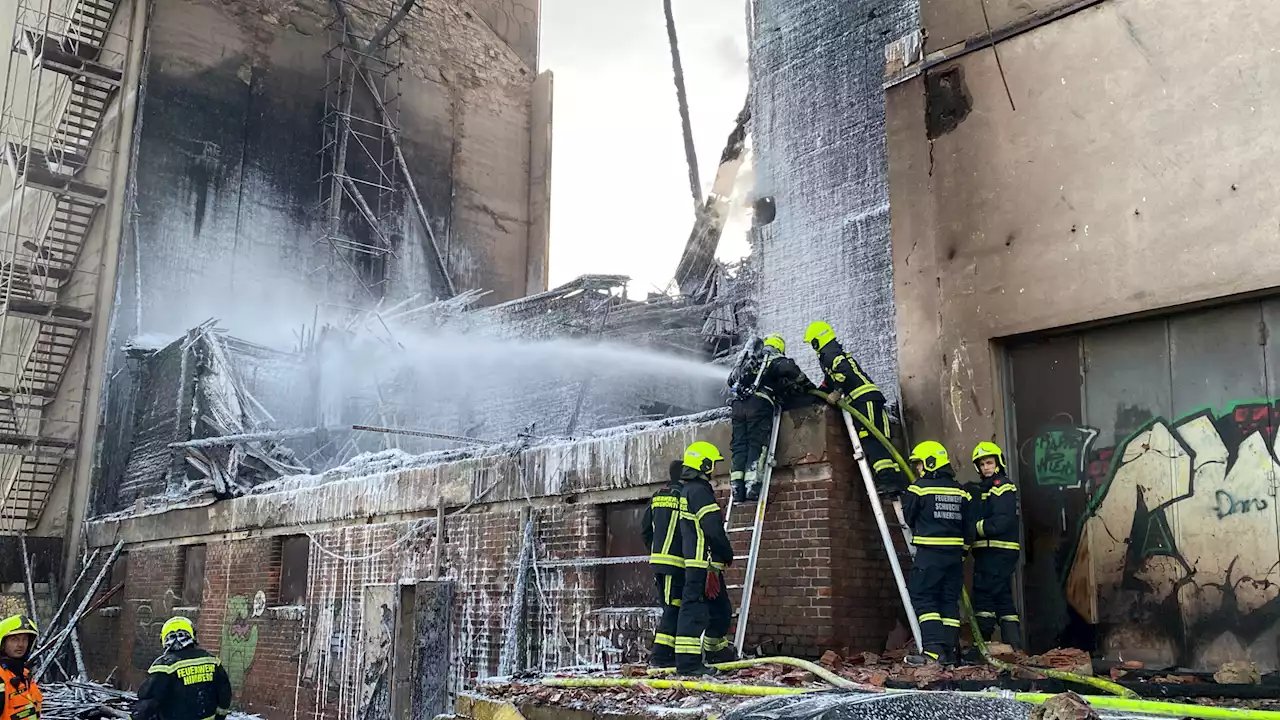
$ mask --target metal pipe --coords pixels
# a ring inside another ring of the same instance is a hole
[[[351,425],[352,430],[375,432],[431,438],[479,446],[486,446],[500,444],[500,441],[486,440],[426,431],[362,425]]]
[[[19,534],[20,548],[22,555],[25,583],[25,587],[28,610],[28,615],[36,624],[39,627],[37,608],[34,593],[34,586],[29,556],[26,541],[26,537],[25,532]]]
[[[68,627],[61,632],[47,644],[36,650],[31,656],[33,658],[49,649],[48,657],[38,666],[33,677],[38,681],[62,647],[80,619],[87,613],[87,609],[94,595],[112,568],[115,560],[119,555],[123,547],[124,542],[120,541],[113,549],[95,580],[86,593],[75,613],[68,621]]]

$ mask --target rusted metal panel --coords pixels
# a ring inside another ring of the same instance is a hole
[[[1013,430],[1009,451],[1012,469],[1019,484],[1023,517],[1023,582],[1024,606],[1029,622],[1025,625],[1030,646],[1037,650],[1053,647],[1068,624],[1069,612],[1063,585],[1059,582],[1060,564],[1075,537],[1072,521],[1082,514],[1085,504],[1082,490],[1065,490],[1079,484],[1068,482],[1080,466],[1080,445],[1072,434],[1077,420],[1082,416],[1080,346],[1077,336],[1066,336],[1024,343],[1010,347],[1007,353]]]

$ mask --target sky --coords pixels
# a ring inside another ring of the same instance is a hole
[[[587,273],[630,275],[629,296],[643,298],[645,293],[665,288],[671,279],[694,220],[662,0],[542,0],[540,66],[554,73],[550,264],[551,288]],[[744,0],[672,0],[703,192],[709,190],[724,143],[745,100],[747,87],[747,55]],[[733,261],[747,254],[746,222],[740,216],[727,227],[717,255]]]

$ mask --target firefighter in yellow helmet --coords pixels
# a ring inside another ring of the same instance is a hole
[[[729,376],[728,383],[733,395],[730,401],[732,429],[731,444],[731,486],[735,502],[754,501],[759,498],[775,409],[793,407],[796,399],[813,402],[808,393],[815,386],[793,360],[786,356],[785,340],[780,335],[774,334],[749,343]]]
[[[24,720],[28,718],[38,720],[41,711],[43,696],[33,676],[33,669],[27,662],[34,647],[38,632],[35,622],[25,615],[13,615],[0,622],[0,681],[3,685],[3,706],[0,720]]]
[[[705,675],[715,672],[704,664],[704,651],[707,664],[737,660],[737,651],[726,638],[732,617],[732,605],[723,583],[723,568],[733,562],[734,551],[724,528],[723,515],[710,481],[716,463],[724,459],[719,450],[711,443],[699,441],[691,444],[685,451],[681,473],[683,484],[681,495],[679,531],[685,565],[684,585],[675,641],[676,671],[682,675]]]
[[[926,441],[917,445],[911,453],[910,461],[919,479],[908,487],[902,504],[905,518],[912,532],[916,553],[908,584],[909,594],[920,625],[923,654],[907,656],[907,664],[920,665],[935,662],[952,665],[960,631],[959,601],[963,587],[963,570],[965,551],[971,542],[972,524],[970,518],[971,495],[957,484],[946,449],[937,441]]]
[[[847,354],[837,339],[831,324],[817,320],[807,327],[804,340],[817,352],[824,379],[818,389],[827,394],[828,402],[835,405],[843,400],[869,420],[887,439],[891,437],[885,397],[851,355]],[[906,485],[906,479],[887,448],[870,435],[864,428],[860,428],[859,437],[872,467],[878,492],[882,495],[891,497],[899,495]]]
[[[975,539],[972,550],[974,560],[973,577],[973,603],[979,627],[986,641],[992,639],[998,620],[1002,641],[1018,649],[1021,645],[1022,633],[1011,584],[1020,554],[1020,521],[1017,488],[1008,477],[1006,461],[1002,449],[993,442],[981,442],[973,450],[972,461],[980,477],[980,501],[975,517]]]
[[[196,644],[193,625],[188,618],[176,616],[165,622],[161,631],[161,641],[165,651],[149,668],[148,676],[138,691],[138,699],[134,706],[132,716],[134,720],[223,720],[230,712],[232,690],[228,675],[216,657]]]

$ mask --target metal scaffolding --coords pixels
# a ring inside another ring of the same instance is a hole
[[[64,380],[75,371],[83,384],[85,362],[75,351],[94,323],[92,310],[101,259],[101,242],[86,254],[86,239],[109,199],[116,137],[99,142],[103,129],[114,117],[113,104],[118,101],[129,43],[127,21],[121,22],[123,34],[112,29],[120,3],[115,0],[19,0],[0,115],[0,236],[0,532],[22,532],[35,526],[59,474],[74,461],[84,387],[68,387]]]
[[[392,239],[402,188],[398,178],[395,153],[390,140],[398,122],[400,90],[400,38],[396,32],[374,33],[394,18],[396,6],[389,3],[383,13],[353,3],[345,3],[345,10],[328,27],[331,46],[325,55],[326,66],[324,140],[321,152],[320,207],[323,214],[325,230],[320,242],[329,243],[334,261],[329,272],[352,272],[374,298],[382,297],[377,286],[385,281],[387,255],[394,255]],[[375,108],[370,101],[374,92],[380,99],[381,109]]]

